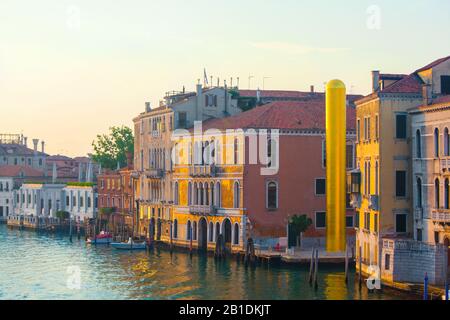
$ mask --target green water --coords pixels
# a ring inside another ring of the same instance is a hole
[[[398,292],[385,290],[379,293],[368,293],[366,289],[359,290],[359,286],[354,283],[354,271],[350,276],[349,286],[345,284],[343,268],[320,268],[319,282],[317,291],[310,287],[307,280],[309,268],[296,266],[279,266],[248,268],[232,259],[217,262],[212,258],[194,254],[191,259],[188,253],[178,252],[171,255],[168,251],[156,249],[149,252],[122,252],[106,246],[90,246],[76,239],[71,244],[67,236],[42,234],[31,231],[12,230],[0,224],[0,299],[222,299],[405,299],[412,298]],[[73,283],[70,270],[80,270],[79,282]]]

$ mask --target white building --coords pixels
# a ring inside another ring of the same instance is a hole
[[[14,197],[13,198],[14,179],[11,177],[0,177],[0,223],[6,221],[7,217],[13,212],[13,205]]]
[[[96,217],[98,210],[97,201],[98,195],[95,186],[77,186],[68,184],[63,190],[64,196],[64,201],[63,210],[69,212],[71,216],[76,220],[83,221],[87,219],[91,219]]]

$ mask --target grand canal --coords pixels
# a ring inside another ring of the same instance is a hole
[[[248,268],[232,259],[218,263],[212,258],[184,253],[172,253],[158,249],[148,252],[120,252],[108,247],[86,245],[83,241],[75,240],[71,244],[66,236],[42,234],[33,232],[8,229],[5,225],[0,225],[0,299],[406,299],[411,298],[395,291],[385,290],[381,293],[368,293],[364,287],[361,291],[358,285],[354,284],[354,272],[348,285],[345,284],[342,268],[326,269],[322,267],[320,271],[318,290],[311,289],[307,280],[308,272],[307,267],[291,266],[279,266]],[[70,281],[73,270],[80,270],[80,288],[74,288]]]

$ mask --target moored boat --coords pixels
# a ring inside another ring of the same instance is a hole
[[[88,244],[111,244],[113,238],[111,234],[107,232],[103,232],[103,230],[101,233],[93,238],[88,238],[87,241]]]
[[[131,238],[127,241],[129,242],[115,243],[111,243],[111,246],[116,249],[125,250],[145,250],[146,248],[146,243],[144,242],[134,242]]]

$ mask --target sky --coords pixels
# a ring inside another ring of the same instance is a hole
[[[0,133],[19,133],[46,141],[47,153],[80,156],[92,152],[91,144],[97,134],[106,133],[111,126],[132,125],[132,119],[144,110],[146,100],[156,106],[168,90],[193,90],[205,67],[208,75],[225,80],[240,78],[240,88],[307,90],[314,84],[317,91],[323,91],[325,81],[335,78],[343,79],[352,94],[369,94],[371,85],[370,70],[379,70],[388,73],[410,73],[438,58],[450,55],[450,0],[410,0],[382,1],[348,0],[344,1],[328,0],[305,1],[301,0],[86,0],[0,0]]]

